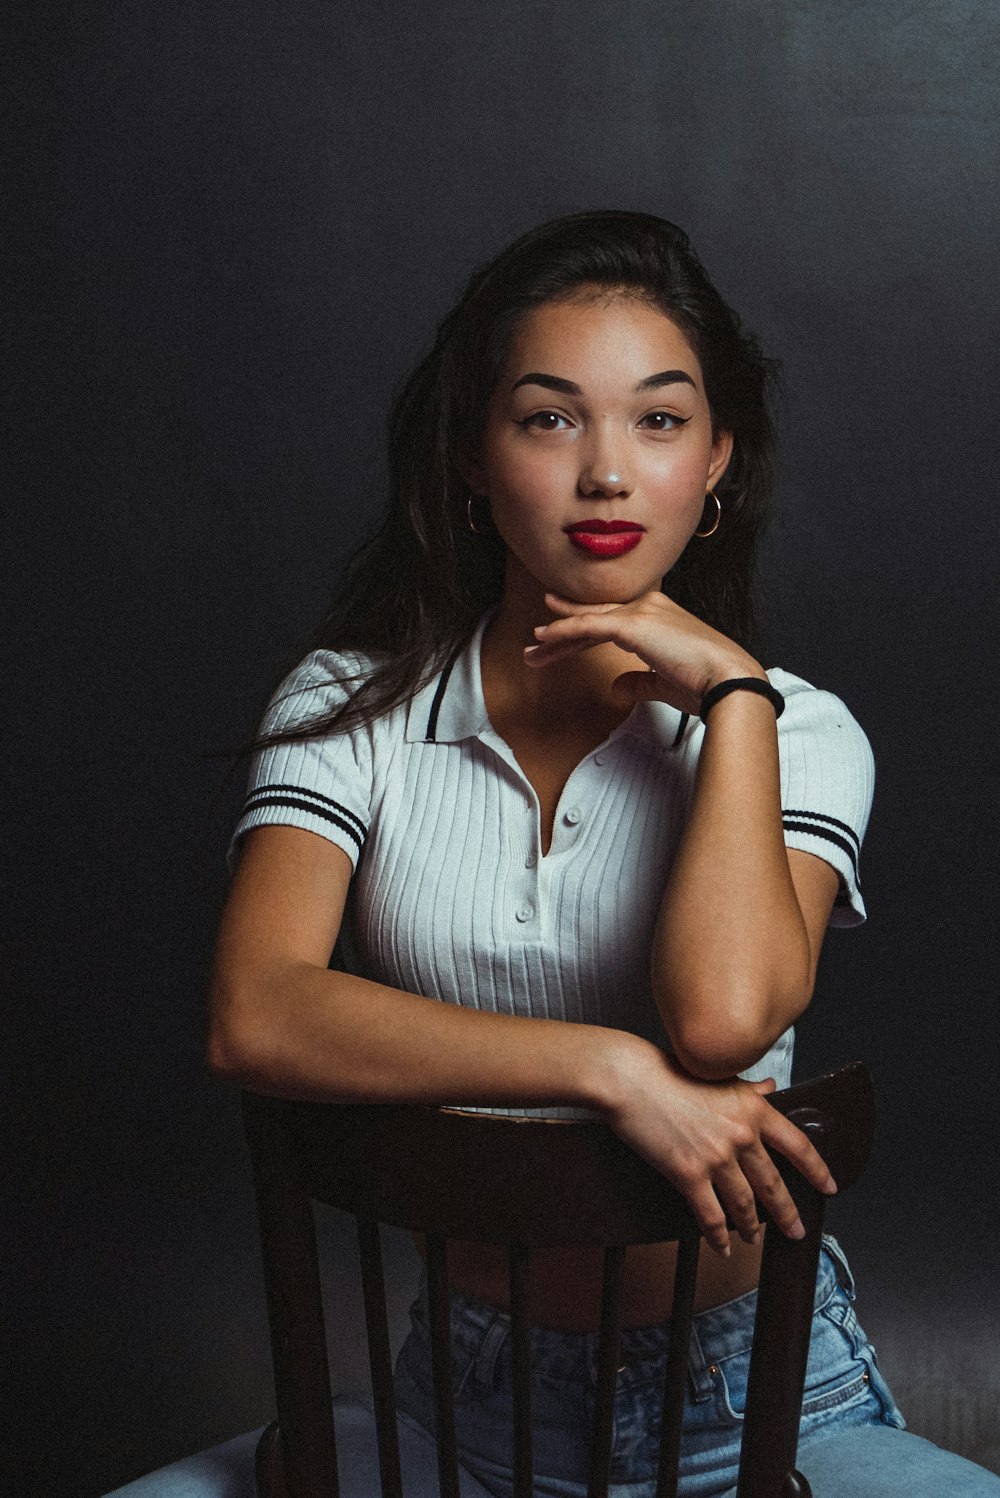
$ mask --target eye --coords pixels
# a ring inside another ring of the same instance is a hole
[[[656,432],[667,432],[679,428],[688,422],[691,417],[683,417],[673,413],[661,410],[649,413],[640,419],[637,426]]]
[[[526,429],[545,432],[551,432],[563,430],[569,425],[568,419],[560,413],[550,410],[535,412],[524,418],[517,421],[518,425]]]

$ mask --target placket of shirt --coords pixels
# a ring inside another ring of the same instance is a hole
[[[554,817],[552,839],[548,853],[541,856],[540,806],[537,795],[506,742],[491,729],[484,729],[479,736],[515,773],[522,787],[532,819],[530,839],[524,857],[524,882],[515,899],[514,920],[526,939],[550,939],[550,918],[558,885],[565,875],[567,858],[578,848],[597,798],[594,776],[607,763],[613,752],[613,741],[609,740],[575,767],[561,793]]]

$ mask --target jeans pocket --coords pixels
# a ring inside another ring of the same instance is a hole
[[[883,1424],[899,1429],[906,1429],[906,1422],[894,1399],[891,1390],[879,1368],[874,1345],[867,1342],[864,1355],[868,1366],[870,1385],[882,1408]]]
[[[852,1424],[884,1424],[902,1428],[904,1423],[887,1385],[878,1368],[874,1350],[858,1320],[850,1299],[852,1286],[840,1288],[814,1318],[802,1415],[803,1421],[815,1426],[840,1421]]]
[[[709,1370],[715,1387],[716,1409],[723,1422],[741,1425],[745,1415],[750,1356],[749,1350],[712,1365]]]
[[[855,1424],[883,1424],[903,1428],[905,1424],[877,1364],[874,1350],[859,1324],[849,1297],[852,1287],[840,1285],[827,1303],[814,1315],[802,1409],[803,1431],[841,1420]],[[740,1425],[745,1417],[750,1358],[749,1352],[732,1356],[711,1366],[716,1393],[716,1409],[723,1422]]]
[[[489,1364],[487,1372],[491,1375],[497,1349],[492,1344],[503,1341],[502,1328],[491,1322],[481,1325],[465,1324],[460,1313],[452,1313],[450,1332],[451,1391],[457,1408],[461,1402],[483,1397],[492,1388],[492,1378],[483,1376],[484,1365]],[[398,1355],[395,1372],[397,1397],[405,1402],[415,1396],[429,1405],[433,1403],[433,1366],[429,1319],[424,1301],[419,1298],[411,1308],[411,1330]],[[492,1357],[483,1356],[492,1349]]]

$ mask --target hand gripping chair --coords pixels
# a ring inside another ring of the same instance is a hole
[[[608,1483],[625,1246],[676,1239],[679,1246],[664,1397],[657,1498],[676,1495],[684,1391],[700,1235],[683,1197],[600,1122],[527,1119],[410,1105],[337,1105],[291,1102],[245,1093],[244,1118],[254,1169],[272,1343],[278,1418],[263,1434],[256,1454],[259,1498],[356,1498],[339,1487],[312,1198],[356,1215],[383,1498],[402,1498],[379,1229],[381,1222],[426,1234],[440,1498],[460,1498],[451,1385],[446,1240],[477,1240],[506,1245],[509,1250],[514,1408],[516,1498],[532,1498],[530,1331],[526,1314],[526,1270],[533,1247],[594,1246],[604,1249],[604,1276],[589,1498],[605,1498]],[[766,1234],[750,1371],[737,1498],[809,1498],[811,1491],[795,1460],[825,1199],[778,1157],[807,1231],[803,1240],[792,1241],[773,1229]],[[770,1096],[769,1102],[808,1133],[842,1189],[858,1178],[870,1149],[874,1114],[871,1075],[857,1064]]]

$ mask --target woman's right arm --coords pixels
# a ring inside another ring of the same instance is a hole
[[[513,1106],[576,1105],[598,1110],[621,1137],[684,1192],[712,1246],[729,1251],[723,1204],[745,1238],[756,1232],[755,1191],[783,1231],[797,1233],[798,1215],[764,1145],[784,1153],[820,1190],[830,1189],[829,1172],[805,1136],[766,1103],[759,1083],[695,1081],[654,1045],[626,1032],[588,1025],[484,1013],[420,997],[326,967],[339,931],[352,870],[349,857],[334,844],[299,827],[262,826],[247,834],[221,926],[211,985],[208,1061],[215,1071],[252,1089],[283,1096],[331,1101],[413,1102]]]
[[[496,1105],[581,1104],[595,1106],[609,1084],[602,1074],[614,1066],[614,1047],[599,1043],[592,1027],[482,1013],[411,994],[326,967],[340,928],[352,862],[339,847],[306,830],[284,826],[263,826],[247,834],[221,926],[211,986],[209,1060],[214,1070],[260,1091],[292,1097],[336,1101],[387,1101]]]

